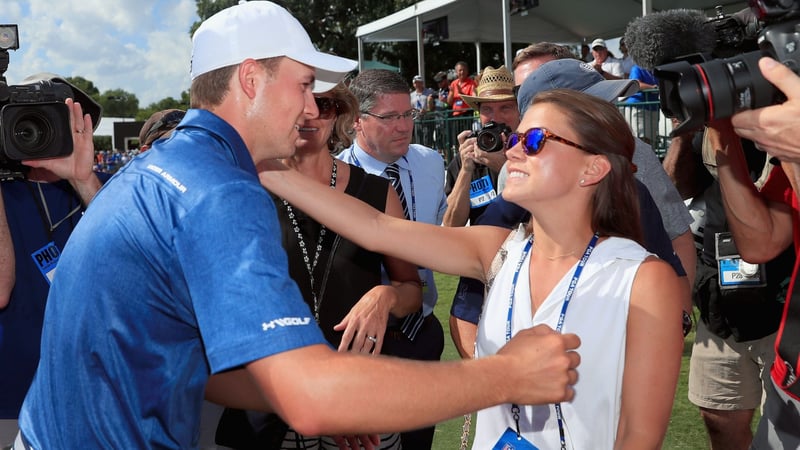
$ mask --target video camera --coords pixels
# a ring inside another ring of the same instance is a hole
[[[490,121],[485,124],[479,131],[471,133],[467,138],[475,137],[478,147],[485,152],[495,152],[504,148],[504,141],[502,136],[510,134],[512,131],[505,123],[501,123]]]
[[[0,180],[23,178],[27,169],[19,162],[23,160],[59,157],[70,155],[73,150],[69,110],[64,100],[72,98],[81,103],[83,110],[91,116],[94,124],[98,124],[102,109],[97,103],[70,83],[54,74],[44,73],[27,78],[22,84],[9,86],[4,76],[9,64],[9,50],[19,49],[19,38],[17,25],[0,25]]]
[[[716,34],[716,46],[710,54],[699,53],[676,58],[672,61],[655,67],[654,74],[658,80],[661,108],[666,117],[675,117],[681,122],[672,132],[672,136],[699,129],[708,121],[725,118],[743,110],[759,108],[779,103],[785,100],[782,94],[763,77],[758,67],[758,60],[764,56],[770,56],[798,73],[800,69],[800,0],[749,0],[749,9],[732,15],[724,15],[718,6],[717,16],[709,20]]]

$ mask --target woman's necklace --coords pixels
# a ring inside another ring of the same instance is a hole
[[[310,286],[313,299],[313,304],[315,320],[319,323],[319,314],[320,304],[315,289],[314,272],[317,265],[322,248],[323,241],[326,234],[326,227],[321,224],[314,255],[313,260],[309,256],[306,243],[297,221],[296,216],[291,205],[285,199],[281,199],[286,209],[294,231],[297,235],[298,243],[302,253],[304,262],[309,275]],[[333,160],[329,185],[331,189],[335,189],[336,185],[337,171],[336,159],[334,157]]]
[[[576,249],[572,251],[567,253],[551,256],[545,255],[540,252],[538,252],[540,255],[551,261],[552,261],[564,258],[570,256],[574,255],[577,253],[578,249]],[[533,245],[533,249],[536,249],[536,243],[534,240]]]

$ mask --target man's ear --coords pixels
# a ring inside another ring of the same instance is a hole
[[[360,115],[356,115],[356,116],[353,123],[353,128],[355,132],[355,134],[358,134],[362,132],[362,124],[361,117]]]
[[[240,87],[248,98],[253,99],[256,95],[257,89],[257,85],[259,81],[259,75],[263,75],[263,68],[255,59],[248,58],[238,65],[237,72],[238,80]]]

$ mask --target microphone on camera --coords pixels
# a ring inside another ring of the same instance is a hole
[[[625,43],[634,62],[641,67],[650,70],[657,66],[681,56],[698,53],[710,53],[714,50],[717,40],[717,33],[713,24],[707,18],[701,10],[675,9],[655,13],[636,18],[628,24],[624,37]]]

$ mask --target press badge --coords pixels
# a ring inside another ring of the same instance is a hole
[[[517,432],[508,427],[495,445],[491,450],[539,450],[538,448],[523,437],[517,435]]]
[[[477,208],[485,205],[492,201],[497,195],[496,191],[488,174],[484,176],[475,180],[471,181],[470,190],[470,204],[472,209]]]
[[[761,287],[766,286],[766,277],[764,264],[755,264],[749,263],[741,259],[732,236],[729,232],[715,234],[716,256],[718,264],[720,289],[730,289],[748,287]]]
[[[60,255],[60,251],[53,241],[32,253],[31,256],[35,264],[47,281],[48,285],[51,284]]]

